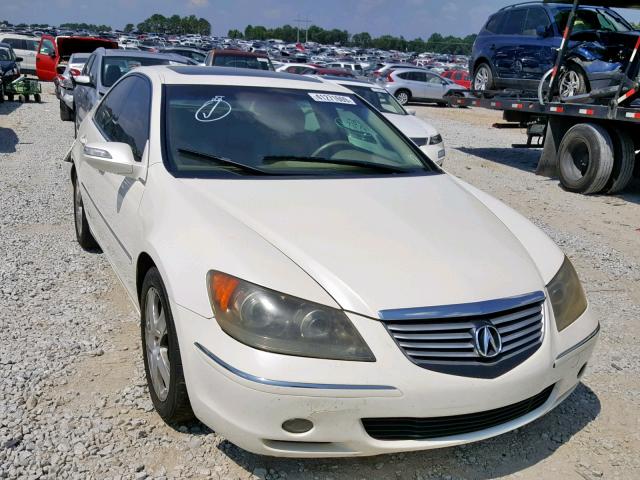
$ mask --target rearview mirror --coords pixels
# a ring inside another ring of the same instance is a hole
[[[97,170],[124,176],[136,179],[139,177],[141,164],[135,161],[131,147],[127,143],[113,142],[97,142],[85,144],[83,148],[84,159],[87,163]]]
[[[85,75],[79,75],[75,77],[71,76],[73,82],[76,84],[87,86],[92,86],[91,78],[89,76]]]
[[[16,57],[15,60],[15,62],[21,62],[25,60],[21,57]]]

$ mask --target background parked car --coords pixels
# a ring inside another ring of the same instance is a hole
[[[369,82],[352,79],[348,79],[337,77],[323,77],[323,80],[346,87],[363,98],[378,110],[397,128],[406,136],[412,140],[431,160],[442,166],[446,153],[442,137],[432,125],[415,116],[415,111],[407,111],[389,92],[377,85]]]
[[[117,80],[131,69],[142,66],[190,64],[191,60],[176,54],[161,54],[141,51],[119,50],[98,48],[90,57],[82,70],[82,74],[74,78],[75,86],[73,95],[76,127],[80,125],[86,114],[92,109],[95,104]]]
[[[55,93],[60,102],[60,118],[64,121],[73,120],[74,110],[73,94],[74,86],[72,78],[80,75],[86,62],[91,55],[88,53],[73,53],[70,58],[67,65],[63,73],[55,77],[54,81]]]
[[[553,67],[568,18],[571,6],[554,4],[525,4],[505,8],[490,17],[475,41],[470,66],[473,73],[473,85],[476,90],[512,88],[536,90],[543,75]],[[566,62],[567,68],[559,75],[560,96],[571,96],[585,93],[591,90],[617,85],[618,75],[626,66],[626,61],[640,34],[613,9],[598,7],[581,7],[578,12]]]
[[[36,70],[36,54],[40,40],[40,38],[8,32],[0,32],[0,43],[5,43],[11,46],[16,56],[21,58],[20,67],[22,73],[26,73],[35,74]]]
[[[117,49],[119,44],[115,41],[99,38],[90,37],[62,36],[54,37],[50,35],[43,35],[40,42],[36,59],[36,72],[39,79],[47,81],[52,81],[57,75],[62,73],[66,67],[68,61],[73,53],[89,53],[100,47],[105,48]]]
[[[467,89],[471,88],[471,80],[470,76],[468,72],[463,70],[447,70],[441,74],[442,77],[448,79],[461,86]]]
[[[198,49],[194,48],[178,46],[179,47],[167,47],[160,49],[160,53],[171,53],[183,56],[190,59],[194,60],[197,64],[201,65],[205,65],[206,53]]]
[[[400,104],[405,105],[412,100],[420,100],[434,102],[440,105],[446,105],[449,103],[444,99],[448,95],[462,95],[464,88],[449,80],[445,79],[434,73],[413,69],[398,69],[387,75],[384,87],[397,98]]]
[[[275,70],[268,56],[264,54],[234,50],[224,50],[214,49],[209,52],[205,61],[205,65],[210,66],[218,66],[253,69],[274,71]]]
[[[15,53],[10,45],[5,43],[0,43],[0,75],[3,84],[7,84],[19,77],[21,72],[19,64],[22,58],[16,57]]]

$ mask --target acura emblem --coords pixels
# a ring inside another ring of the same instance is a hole
[[[493,358],[500,354],[502,350],[502,342],[500,334],[496,328],[492,325],[483,325],[476,328],[474,332],[475,349],[480,356],[484,358]]]

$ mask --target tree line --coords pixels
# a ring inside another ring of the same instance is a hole
[[[285,25],[281,27],[271,28],[249,25],[242,31],[235,29],[229,31],[227,35],[231,38],[253,40],[280,39],[286,42],[295,42],[298,38],[302,41],[307,40],[323,44],[336,44],[365,48],[374,48],[378,49],[419,52],[431,52],[447,54],[470,54],[476,35],[469,35],[465,37],[445,36],[435,32],[426,40],[419,38],[408,40],[401,36],[383,35],[379,37],[373,37],[369,32],[362,32],[351,35],[345,30],[333,29],[327,30],[315,25],[310,26],[307,31],[299,30],[295,27],[290,25]]]
[[[107,31],[108,32],[112,30],[111,26],[107,25],[101,25],[82,23],[74,23],[68,22],[70,23],[64,23],[59,25],[59,29],[65,29],[77,31],[103,32]]]
[[[154,14],[136,26],[130,23],[126,25],[125,30],[126,33],[136,30],[142,33],[157,33],[177,35],[188,34],[210,35],[211,31],[211,24],[206,19],[197,17],[193,15],[182,17],[176,14],[169,17],[159,14]]]

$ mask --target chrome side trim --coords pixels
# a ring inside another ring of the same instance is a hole
[[[360,385],[338,384],[328,384],[308,383],[292,382],[268,379],[250,374],[242,371],[230,365],[218,357],[206,348],[197,342],[194,342],[195,347],[203,353],[210,359],[223,368],[237,376],[246,380],[264,385],[291,388],[317,389],[338,390],[397,390],[395,387],[382,385]]]
[[[378,312],[379,319],[384,320],[423,320],[484,315],[495,313],[521,307],[530,304],[539,303],[545,300],[545,294],[541,291],[537,291],[532,293],[500,299],[469,303],[400,309],[384,310]]]
[[[584,339],[561,353],[556,357],[556,361],[567,355],[586,344],[598,334],[600,330],[600,324],[598,324],[597,328],[588,336]]]

